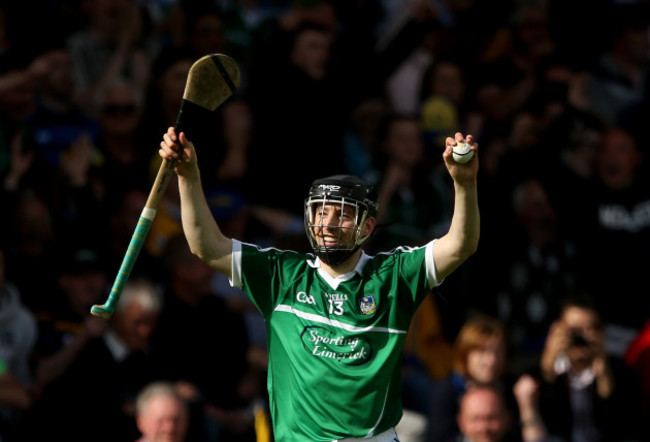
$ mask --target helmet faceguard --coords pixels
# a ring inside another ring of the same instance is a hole
[[[379,207],[374,186],[359,178],[347,175],[338,175],[317,180],[310,187],[309,196],[305,201],[305,227],[308,239],[314,253],[326,264],[334,266],[343,262],[364,244],[371,237],[372,232],[363,235],[363,225],[369,217],[377,217]],[[322,221],[325,208],[330,206],[337,209],[342,213],[351,208],[354,222],[352,226],[343,226],[343,217],[339,217],[337,225],[324,225]],[[322,236],[325,228],[330,232],[335,232],[337,238],[335,246],[319,245],[316,230]],[[351,232],[350,236],[345,233],[346,229]]]

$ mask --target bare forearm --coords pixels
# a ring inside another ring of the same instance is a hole
[[[473,254],[477,250],[480,233],[480,218],[476,184],[469,186],[465,186],[455,185],[455,208],[449,232],[456,241],[459,257],[464,260]]]
[[[608,362],[604,361],[599,369],[596,370],[596,378],[597,392],[600,398],[606,399],[610,397],[615,387],[615,381]]]
[[[548,435],[546,428],[543,423],[539,417],[536,416],[526,421],[522,420],[522,431],[521,435],[524,442],[538,442],[547,440]]]
[[[480,233],[480,220],[476,185],[462,186],[456,184],[454,212],[450,226],[449,232],[438,241],[434,250],[436,267],[440,279],[444,279],[477,250]]]
[[[231,272],[232,241],[223,235],[210,211],[202,186],[200,172],[193,144],[186,138],[185,133],[181,131],[177,136],[175,127],[169,127],[167,131],[163,136],[159,153],[163,159],[176,162],[174,170],[178,177],[178,181],[181,209],[181,219],[184,233],[191,251],[209,265],[230,278]]]
[[[543,421],[538,411],[537,404],[531,401],[519,400],[518,401],[520,416],[520,421],[522,429],[522,438],[524,442],[541,441],[545,440],[547,437],[547,431]]]
[[[546,382],[551,383],[555,382],[557,378],[557,375],[555,371],[554,366],[555,358],[550,358],[552,357],[543,354],[540,364],[541,372],[541,376]]]
[[[547,432],[546,427],[534,404],[526,404],[519,401],[520,419],[522,430],[521,435],[524,442],[542,441],[546,439],[548,435]]]
[[[190,248],[192,252],[214,268],[230,277],[231,266],[230,257],[232,246],[230,240],[224,236],[213,217],[205,197],[200,181],[200,176],[197,174],[189,178],[179,176],[179,185],[183,228]]]

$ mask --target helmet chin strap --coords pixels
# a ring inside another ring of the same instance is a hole
[[[323,246],[318,246],[314,248],[314,253],[318,256],[321,261],[330,266],[336,266],[342,263],[358,250],[360,246],[358,246],[352,249],[342,249],[330,248]]]

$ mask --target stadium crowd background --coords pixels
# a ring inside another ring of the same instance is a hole
[[[175,382],[191,406],[190,440],[255,441],[254,412],[266,409],[266,342],[262,320],[244,296],[190,254],[181,233],[176,189],[172,181],[131,277],[134,291],[148,292],[133,313],[125,306],[110,323],[88,315],[91,305],[105,301],[160,164],[157,152],[163,132],[176,121],[189,65],[204,54],[221,53],[234,57],[243,72],[240,90],[213,114],[197,113],[186,129],[196,145],[211,209],[228,235],[259,244],[305,251],[302,202],[312,179],[341,172],[360,175],[378,184],[382,208],[381,228],[367,249],[371,254],[400,245],[419,245],[444,232],[450,220],[450,182],[440,160],[445,137],[458,131],[476,136],[480,148],[479,196],[482,230],[478,252],[426,300],[411,326],[404,355],[404,407],[432,423],[434,390],[454,369],[455,339],[469,319],[485,315],[497,319],[507,330],[507,377],[538,373],[549,330],[567,299],[588,299],[599,315],[599,337],[615,376],[619,402],[607,403],[620,440],[647,440],[650,436],[640,423],[650,416],[650,342],[647,276],[650,265],[650,188],[647,181],[650,110],[650,5],[644,1],[408,0],[273,0],[209,1],[64,0],[48,2],[3,2],[0,8],[0,303],[0,440],[7,441],[59,436],[69,440],[136,440],[134,398],[147,383],[162,379]]]

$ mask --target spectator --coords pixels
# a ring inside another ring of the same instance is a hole
[[[645,127],[645,123],[650,117],[650,68],[645,72],[645,83],[643,88],[644,94],[638,101],[632,103],[620,112],[618,121],[616,123],[628,131],[634,136],[643,152],[646,156],[650,149],[650,137],[646,132]],[[646,165],[646,171],[648,166]]]
[[[425,422],[430,415],[431,398],[439,381],[449,375],[452,369],[451,364],[451,346],[444,332],[443,322],[435,296],[433,292],[425,297],[413,318],[404,344],[403,377],[403,405],[405,409],[423,416]]]
[[[493,386],[484,386],[471,387],[463,396],[460,402],[457,418],[461,436],[456,440],[461,441],[484,442],[529,441],[545,441],[546,433],[543,423],[538,417],[522,422],[521,431],[503,396],[503,392]],[[535,393],[533,384],[532,389],[523,381],[515,387],[519,390],[517,397],[524,401],[529,401]],[[532,378],[524,378],[526,383],[531,382]],[[530,413],[535,413],[533,408]]]
[[[241,315],[230,310],[222,299],[214,295],[211,291],[214,270],[191,253],[185,237],[181,234],[169,239],[163,251],[162,258],[168,278],[164,281],[164,306],[153,341],[153,349],[157,363],[162,370],[161,379],[176,382],[183,381],[186,388],[184,397],[190,404],[191,413],[189,439],[197,440],[203,439],[224,441],[246,441],[254,434],[253,415],[245,409],[251,404],[240,393],[246,384],[249,367],[246,357],[249,346],[245,321]],[[219,342],[219,353],[229,356],[227,364],[206,350],[214,342]]]
[[[386,19],[394,21],[389,33],[379,27],[379,47],[384,57],[394,51],[393,56],[388,56],[390,77],[382,81],[396,111],[412,115],[417,114],[423,96],[427,87],[423,84],[432,65],[452,54],[462,54],[466,79],[473,83],[475,70],[471,64],[480,59],[480,53],[510,11],[504,8],[504,4],[486,4],[475,1],[429,3],[431,2],[417,0],[405,2],[382,1]],[[474,29],[471,33],[464,31],[469,28]],[[471,131],[467,126],[461,129]],[[399,11],[393,12],[396,7]]]
[[[650,417],[650,319],[627,350],[624,359],[627,366],[632,368],[636,375],[642,398],[641,411],[641,422],[647,422]],[[650,429],[647,425],[642,427],[642,432],[640,436],[643,440],[650,439]]]
[[[247,179],[251,179],[250,170],[250,161],[249,152],[254,130],[254,122],[251,107],[247,100],[241,97],[235,97],[227,102],[220,108],[221,114],[220,122],[222,135],[219,140],[214,140],[218,146],[217,150],[223,150],[217,155],[208,155],[213,165],[213,172],[207,174],[205,180],[207,186],[214,187],[226,187],[233,191],[245,189]]]
[[[21,432],[22,418],[21,414],[30,408],[32,402],[29,389],[20,382],[8,368],[1,356],[0,358],[0,436],[3,441],[19,441]]]
[[[122,193],[121,189],[138,188],[148,192],[153,183],[150,179],[150,166],[155,147],[143,148],[144,143],[139,132],[144,103],[144,96],[134,84],[123,78],[114,78],[98,90],[95,98],[94,109],[100,128],[97,144],[102,156],[102,161],[100,169],[100,182],[103,202],[107,193]]]
[[[639,3],[620,4],[612,3],[608,12],[611,25],[609,29],[608,40],[594,66],[590,68],[586,94],[590,109],[607,123],[611,125],[618,123],[622,111],[642,99],[650,60],[650,43],[647,36],[650,25],[648,4]]]
[[[31,397],[28,393],[32,386],[33,378],[30,363],[30,356],[36,342],[37,334],[37,326],[33,313],[22,304],[19,290],[5,278],[5,256],[3,250],[0,246],[0,390],[2,390],[2,400],[0,400],[0,435],[18,434],[24,423],[24,414],[31,405]]]
[[[525,441],[541,441],[547,439],[548,433],[546,426],[541,417],[539,409],[539,397],[540,381],[530,374],[525,373],[518,378],[513,388],[513,392],[515,396],[517,404],[517,412],[521,429],[521,438]]]
[[[647,184],[647,177],[643,173],[645,161],[644,156],[630,133],[616,126],[605,131],[597,148],[595,160],[595,178],[587,198],[588,205],[581,219],[585,233],[578,244],[578,251],[582,254],[584,268],[581,274],[581,281],[594,298],[605,327],[606,349],[611,356],[621,359],[630,342],[638,333],[648,317],[647,310],[643,307],[637,294],[645,282],[644,276],[650,257],[650,219],[646,210],[650,204],[650,188]],[[594,278],[594,275],[615,274],[626,275],[625,278]],[[626,257],[621,260],[614,257]]]
[[[377,137],[379,133],[379,126],[390,111],[390,107],[385,98],[380,94],[372,94],[361,99],[354,106],[351,112],[348,125],[344,137],[345,171],[356,176],[365,177],[372,171],[374,158],[378,152]]]
[[[31,82],[38,82],[48,71],[50,67],[49,56],[47,53],[35,57],[25,66],[21,65],[22,61],[14,52],[10,51],[7,47],[10,43],[2,43],[2,49],[3,49],[0,67],[0,95],[20,87]],[[6,19],[5,14],[1,12],[3,25]]]
[[[609,357],[605,350],[605,343],[600,315],[588,298],[571,296],[566,299],[558,319],[551,326],[541,360],[540,410],[542,418],[547,425],[550,436],[570,440],[634,440],[638,438],[640,406],[638,387],[634,383],[633,373]]]
[[[195,59],[199,58],[206,55],[216,53],[223,53],[230,54],[223,15],[220,8],[215,4],[211,4],[207,2],[191,4],[193,2],[181,2],[184,8],[185,24],[184,35],[186,39],[185,44],[192,53]]]
[[[7,369],[13,373],[19,381],[25,385],[30,385],[32,381],[32,375],[28,359],[35,345],[37,334],[36,321],[32,312],[22,302],[20,293],[14,284],[6,279],[5,266],[6,255],[0,246],[0,337],[0,355]]]
[[[505,328],[501,322],[493,318],[481,315],[469,318],[461,329],[453,344],[452,352],[452,372],[442,380],[438,381],[431,400],[428,434],[428,441],[451,441],[461,433],[456,417],[459,410],[460,400],[469,389],[475,386],[491,386],[500,390],[508,400],[507,405],[510,410],[514,409],[515,400],[512,391],[512,384],[506,372],[507,364],[507,338]]]
[[[441,49],[436,44],[441,32],[437,14],[437,8],[425,1],[405,2],[399,6],[400,11],[387,16],[394,20],[391,32],[379,36],[379,53],[386,68],[387,77],[382,79],[385,92],[391,108],[398,113],[411,116],[417,116],[419,108],[423,81],[429,67],[435,60]]]
[[[488,44],[484,45],[479,57],[481,76],[473,78],[472,83],[475,87],[475,97],[479,110],[487,126],[508,127],[510,121],[519,111],[523,109],[536,90],[538,83],[537,73],[541,62],[557,52],[557,44],[550,29],[548,19],[548,6],[543,2],[517,2],[510,12],[510,19],[496,32]]]
[[[151,147],[156,146],[157,135],[161,129],[175,125],[181,105],[185,86],[189,70],[196,59],[192,53],[184,47],[164,46],[152,61],[151,73],[147,86],[141,90],[145,90],[142,129],[145,143],[151,143]]]
[[[462,114],[467,105],[466,98],[467,100],[468,86],[464,71],[464,65],[458,60],[450,56],[447,56],[439,58],[429,66],[425,74],[421,90],[420,102],[424,103],[428,97],[437,96],[445,99]]]
[[[157,377],[156,370],[149,348],[149,342],[161,308],[161,295],[149,281],[142,279],[132,279],[126,284],[106,332],[89,340],[57,383],[58,393],[55,397],[50,389],[49,399],[59,403],[59,409],[55,409],[46,417],[56,420],[49,425],[33,425],[34,434],[30,435],[34,439],[46,438],[45,434],[71,440],[81,440],[91,432],[95,441],[135,440],[139,434],[135,425],[135,408],[136,398],[141,389]],[[112,423],[100,432],[96,431],[98,417]],[[64,397],[67,405],[63,411],[60,406],[60,402]]]
[[[17,193],[14,200],[7,200],[10,214],[7,231],[12,233],[6,237],[5,245],[7,279],[12,281],[16,286],[21,294],[22,300],[30,310],[37,311],[48,305],[51,295],[52,287],[56,286],[57,272],[56,264],[57,260],[57,234],[54,224],[52,211],[46,204],[42,197],[31,189]],[[39,269],[39,278],[34,277],[34,269]]]
[[[398,115],[389,115],[379,127],[377,163],[376,168],[377,175],[373,180],[379,189],[379,203],[383,209],[378,223],[385,226],[378,231],[371,244],[374,250],[389,250],[399,245],[418,245],[425,238],[438,235],[446,229],[450,222],[452,209],[450,183],[438,173],[438,167],[442,165],[436,162],[427,154],[422,138],[421,126],[417,118]]]
[[[136,405],[136,418],[137,426],[142,436],[135,442],[184,442],[188,431],[189,410],[185,401],[172,384],[158,381],[150,383],[138,394]]]
[[[38,57],[28,63],[20,59],[15,50],[3,53],[0,62],[0,127],[2,131],[0,138],[0,157],[2,161],[0,165],[0,173],[6,174],[8,167],[7,157],[13,140],[24,120],[35,108],[35,85],[49,69],[47,57]]]
[[[592,193],[591,187],[596,171],[595,159],[598,145],[606,128],[604,122],[589,110],[581,110],[574,107],[568,107],[565,112],[553,120],[541,133],[539,147],[542,151],[552,145],[558,145],[557,149],[540,158],[545,163],[540,167],[550,172],[539,176],[548,192],[552,205],[557,208],[562,229],[568,237],[577,240],[584,234],[584,223],[582,218],[587,211],[588,203],[586,196]]]
[[[268,59],[277,68],[264,72],[259,71],[251,78],[249,94],[255,130],[251,148],[251,173],[260,182],[272,182],[286,190],[285,197],[280,200],[271,198],[269,192],[256,192],[254,186],[246,190],[246,196],[254,204],[264,205],[283,210],[294,217],[292,233],[303,236],[302,211],[291,202],[302,199],[314,176],[327,176],[338,172],[342,169],[343,137],[346,119],[351,107],[348,97],[342,95],[336,87],[337,79],[329,70],[334,55],[331,47],[337,35],[331,28],[307,22],[302,22],[290,31],[279,29],[268,43],[267,54],[258,62],[263,63]],[[279,174],[269,166],[278,158],[299,158],[312,166],[308,168],[297,167],[289,174]],[[326,150],[332,161],[321,161],[321,156]],[[309,149],[304,148],[306,139],[311,141]]]
[[[19,151],[12,156],[15,161],[27,160],[27,155],[31,155],[31,163],[22,177],[13,179],[19,184],[21,189],[28,188],[36,189],[52,212],[54,227],[59,238],[71,239],[92,238],[94,232],[89,230],[91,226],[98,225],[101,194],[96,191],[97,185],[93,172],[99,167],[100,153],[96,147],[99,125],[92,115],[78,107],[74,101],[73,67],[70,52],[67,48],[54,42],[52,48],[47,50],[41,57],[46,57],[49,68],[36,86],[36,107],[23,121],[21,135],[17,142]]]
[[[226,44],[226,52],[238,61],[245,77],[249,74],[253,64],[259,55],[258,50],[261,43],[265,41],[275,25],[277,19],[291,6],[289,2],[280,2],[272,3],[256,0],[240,0],[221,5]],[[246,83],[242,87],[246,89]]]
[[[68,38],[67,44],[71,52],[75,74],[76,95],[75,99],[80,107],[88,113],[92,113],[95,94],[103,86],[114,78],[121,76],[130,79],[138,88],[143,89],[149,80],[150,70],[150,56],[143,44],[143,25],[142,12],[137,2],[132,0],[91,0],[85,4],[84,12],[87,19],[84,27],[71,33]]]
[[[471,114],[466,102],[468,85],[463,66],[460,62],[450,57],[444,58],[440,57],[430,64],[423,78],[419,101],[419,113],[421,117],[424,134],[428,147],[439,148],[444,145],[445,138],[460,128],[467,128],[471,126],[470,118]],[[479,134],[481,129],[478,125],[472,128]]]
[[[457,420],[460,433],[463,438],[459,440],[469,440],[477,442],[482,441],[503,441],[512,423],[512,417],[509,413],[500,392],[492,387],[476,387],[471,388],[461,396]]]
[[[494,296],[488,295],[483,290],[480,298],[473,301],[473,305],[499,318],[505,325],[508,331],[509,347],[512,351],[508,362],[510,371],[520,372],[532,369],[536,366],[543,349],[548,327],[558,317],[560,300],[577,286],[578,267],[575,241],[566,237],[561,225],[560,214],[550,200],[547,192],[539,179],[532,177],[517,183],[512,190],[512,202],[515,224],[509,233],[510,241],[502,247],[502,257],[495,264],[484,263],[490,270],[485,275],[491,274],[494,279]],[[476,285],[474,291],[480,290]]]
[[[98,124],[91,113],[86,112],[77,106],[74,100],[75,86],[71,53],[62,43],[60,46],[55,45],[41,56],[48,64],[48,68],[36,86],[36,108],[24,120],[20,144],[23,152],[33,152],[34,163],[29,170],[26,186],[39,186],[40,190],[49,197],[55,189],[50,185],[59,175],[64,156],[81,140],[86,139],[94,148],[98,133]]]
[[[90,314],[91,307],[104,301],[107,290],[107,279],[101,258],[96,251],[85,247],[74,247],[62,253],[57,269],[58,277],[54,294],[50,288],[48,303],[35,311],[38,325],[38,340],[32,355],[35,366],[35,382],[34,389],[37,401],[34,405],[32,416],[39,424],[33,429],[43,429],[47,428],[54,432],[62,429],[57,426],[64,422],[56,420],[58,415],[67,411],[60,406],[61,398],[66,396],[64,384],[61,380],[75,362],[84,348],[95,338],[102,336],[106,329],[107,322]]]
[[[0,413],[2,422],[0,431],[0,435],[5,433],[5,424],[4,420],[6,410],[23,410],[28,409],[31,404],[31,397],[29,389],[21,383],[9,369],[5,361],[0,357]]]

